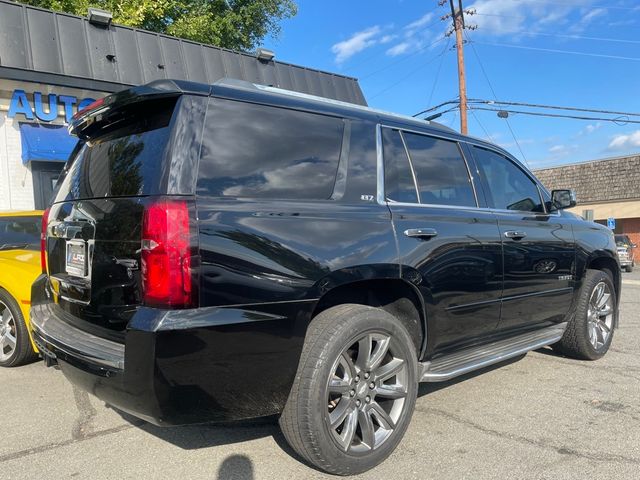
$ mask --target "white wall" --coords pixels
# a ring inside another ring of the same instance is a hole
[[[30,169],[22,164],[21,155],[22,151],[21,144],[21,139],[18,122],[19,118],[7,118],[7,111],[0,111],[0,210],[34,210],[34,197],[32,175]]]

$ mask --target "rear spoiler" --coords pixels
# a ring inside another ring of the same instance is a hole
[[[168,98],[182,95],[187,93],[202,96],[210,96],[211,86],[192,82],[167,80],[159,80],[121,91],[97,100],[75,114],[72,118],[68,128],[69,134],[74,135],[81,139],[86,140],[92,137],[95,132],[100,129],[101,125],[108,123],[121,110],[134,104],[156,99]]]

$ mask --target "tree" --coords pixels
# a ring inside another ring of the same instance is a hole
[[[279,20],[293,17],[298,12],[294,0],[21,0],[21,3],[82,16],[86,15],[89,7],[94,7],[110,11],[113,15],[113,22],[120,24],[232,49],[248,51],[259,45],[266,36],[277,36],[280,31]]]

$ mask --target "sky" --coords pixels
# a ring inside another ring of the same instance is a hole
[[[590,108],[635,113],[640,113],[640,0],[477,0],[463,3],[464,9],[475,9],[476,15],[466,16],[466,24],[478,28],[466,31],[468,42],[464,47],[468,98]],[[444,37],[452,22],[440,18],[451,11],[448,3],[440,8],[437,0],[298,0],[299,15],[281,23],[281,35],[264,41],[264,46],[275,51],[278,60],[357,77],[370,107],[411,115],[458,97],[457,65],[454,37]],[[507,120],[498,117],[495,111],[469,111],[469,134],[501,145],[533,169],[640,152],[640,123],[611,122],[539,117],[511,113]],[[459,114],[453,110],[435,120],[459,131]],[[625,118],[640,122],[640,116]],[[584,112],[582,116],[602,116]]]

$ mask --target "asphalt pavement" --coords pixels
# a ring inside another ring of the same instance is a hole
[[[403,441],[393,455],[379,467],[356,478],[371,479],[581,479],[640,479],[640,270],[630,274],[624,272],[620,327],[615,333],[612,348],[604,359],[592,363],[560,357],[546,348],[510,362],[446,384],[422,384],[413,420]],[[292,479],[332,478],[304,465],[289,448],[273,420],[222,426],[158,428],[131,418],[126,418],[97,399],[72,387],[59,371],[45,368],[41,362],[14,369],[0,369],[0,479],[80,478],[97,479]]]

